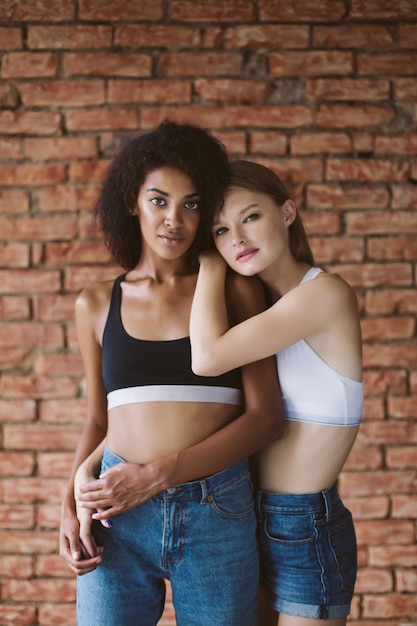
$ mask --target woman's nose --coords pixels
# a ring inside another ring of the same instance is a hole
[[[165,216],[165,223],[167,226],[176,227],[182,224],[182,219],[181,212],[178,208],[173,207],[169,209],[168,210]]]

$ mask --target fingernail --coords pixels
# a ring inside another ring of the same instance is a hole
[[[103,523],[105,527],[110,528],[113,526],[112,521],[108,519],[104,520],[103,519]]]

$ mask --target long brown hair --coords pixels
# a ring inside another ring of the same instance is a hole
[[[280,207],[287,199],[292,199],[290,194],[286,187],[279,177],[270,169],[255,162],[244,160],[231,161],[229,167],[230,173],[229,182],[229,186],[234,186],[246,189],[267,195]],[[294,222],[289,227],[289,239],[290,249],[293,256],[297,261],[304,262],[314,266],[314,257],[305,230],[301,217],[297,211]]]

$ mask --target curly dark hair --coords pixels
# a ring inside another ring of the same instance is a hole
[[[139,261],[142,242],[139,220],[132,213],[136,206],[140,188],[148,174],[152,171],[166,166],[173,167],[180,170],[189,176],[201,198],[201,219],[195,239],[189,251],[191,265],[197,264],[198,255],[204,248],[210,245],[210,229],[214,216],[222,205],[224,192],[228,182],[229,174],[227,153],[222,143],[212,135],[210,131],[196,125],[179,123],[166,119],[153,129],[140,135],[129,142],[114,159],[105,178],[95,208],[95,217],[99,223],[104,237],[104,241],[116,262],[127,270],[133,269]]]

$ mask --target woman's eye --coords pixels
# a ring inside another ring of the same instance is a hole
[[[255,220],[259,217],[259,214],[255,213],[247,216],[244,220],[244,222],[249,222]]]
[[[191,210],[198,210],[200,205],[199,204],[197,201],[190,201],[185,204],[185,208]]]
[[[157,197],[153,197],[155,198],[151,198],[151,201],[154,205],[159,206],[163,206],[167,203],[166,202],[163,198]]]
[[[220,236],[228,231],[229,230],[225,227],[221,227],[219,228],[214,230],[214,236]]]

